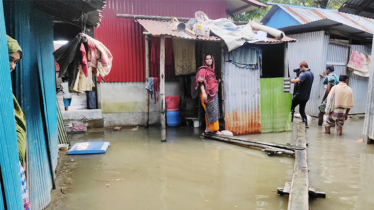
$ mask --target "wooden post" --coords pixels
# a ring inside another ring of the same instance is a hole
[[[221,89],[222,107],[222,112],[224,119],[225,117],[225,97],[224,82],[225,62],[225,51],[226,53],[225,46],[226,46],[224,42],[221,42]]]
[[[161,107],[161,111],[160,115],[161,119],[161,141],[164,142],[166,141],[166,121],[165,117],[166,113],[165,94],[165,36],[161,36],[160,49],[160,91]]]
[[[305,128],[305,124],[301,122],[298,125],[298,138],[296,142],[296,146],[306,148],[303,150],[295,150],[295,160],[294,169],[289,198],[288,206],[288,210],[309,210],[309,180],[308,175],[307,154],[306,147]]]
[[[284,77],[286,78],[290,77],[288,76],[289,74],[289,69],[288,54],[288,43],[284,43]]]
[[[146,85],[149,77],[149,39],[148,35],[145,35],[145,75]],[[146,108],[145,113],[146,111],[145,118],[145,127],[147,128],[149,124],[149,94],[147,88],[146,90]]]

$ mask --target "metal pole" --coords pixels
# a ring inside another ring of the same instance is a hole
[[[149,39],[147,35],[145,37],[145,77],[146,85],[149,77]],[[145,118],[145,127],[147,128],[149,124],[149,94],[147,89],[146,91],[146,108],[145,113],[146,111]]]
[[[160,115],[161,119],[161,141],[164,142],[166,141],[166,121],[165,116],[166,112],[165,95],[165,36],[161,36],[160,49],[160,91],[161,107],[161,111]]]

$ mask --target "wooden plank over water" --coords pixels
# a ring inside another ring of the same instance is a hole
[[[298,135],[296,143],[296,147],[303,147],[305,150],[295,150],[295,160],[293,176],[291,184],[291,188],[289,197],[288,210],[309,210],[309,180],[308,176],[307,153],[306,148],[305,127],[305,123],[300,122],[298,126]]]

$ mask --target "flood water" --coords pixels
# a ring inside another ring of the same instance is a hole
[[[91,132],[72,136],[72,143],[87,141],[107,141],[112,144],[105,155],[70,156],[76,166],[71,175],[72,185],[62,200],[47,209],[162,209],[166,210],[199,209],[287,209],[288,196],[277,196],[277,188],[284,186],[285,182],[290,182],[292,178],[294,159],[287,156],[267,156],[265,152],[213,140],[201,139],[199,131],[188,127],[168,128],[167,143],[161,143],[159,126],[145,129],[140,126],[138,130],[126,129],[118,131]],[[374,161],[374,145],[367,145],[366,141],[359,143],[357,139],[363,138],[362,132],[363,120],[358,121],[348,120],[344,128],[342,137],[336,136],[334,130],[331,135],[324,134],[321,127],[312,126],[307,131],[309,175],[310,185],[319,191],[326,192],[327,198],[310,199],[310,209],[373,209],[374,201],[370,196],[374,189],[373,169]],[[288,132],[245,136],[246,138],[282,144],[294,143],[295,134]],[[310,124],[317,124],[315,120]]]

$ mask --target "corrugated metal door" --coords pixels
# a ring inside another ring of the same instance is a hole
[[[369,78],[365,77],[359,76],[348,70],[349,82],[349,86],[352,88],[354,100],[354,107],[351,109],[350,114],[361,114],[365,113],[366,105],[368,90]],[[350,50],[355,50],[362,53],[367,53],[365,54],[371,55],[371,46],[359,45],[352,45]]]
[[[308,101],[305,112],[309,115],[318,116],[319,112],[318,107],[320,105],[324,92],[324,88],[322,82],[322,78],[318,75],[325,71],[327,60],[327,56],[329,41],[329,36],[323,31],[319,31],[315,32],[306,33],[290,35],[288,36],[299,40],[294,43],[289,43],[288,51],[289,69],[289,73],[292,79],[296,78],[296,74],[292,70],[299,68],[299,63],[302,61],[306,61],[309,65],[309,67],[314,75],[314,80],[309,101]],[[293,85],[291,89],[293,91]]]
[[[260,70],[254,70],[239,68],[229,62],[225,62],[224,79],[224,92],[225,98],[224,102],[225,106],[225,129],[231,131],[235,135],[241,135],[261,133],[261,110],[260,87]]]
[[[0,104],[0,182],[0,209],[19,210],[23,209],[22,201],[21,186],[19,171],[20,171],[16,131],[13,101],[11,90],[12,86],[10,77],[8,48],[7,46],[5,24],[3,10],[3,2],[0,0],[0,75],[1,79],[0,92],[0,97],[2,100]]]
[[[292,131],[291,117],[292,93],[283,93],[284,82],[284,78],[264,78],[260,79],[261,91],[261,133],[272,132]]]
[[[117,18],[116,13],[125,14],[149,15],[183,17],[194,17],[195,11],[204,11],[209,17],[213,19],[226,17],[226,0],[220,0],[158,0],[107,0],[107,5],[102,14],[103,18],[102,22],[99,28],[95,30],[95,38],[102,42],[110,50],[113,55],[113,66],[110,74],[104,79],[108,82],[140,82],[145,81],[145,61],[143,28],[132,19]]]

